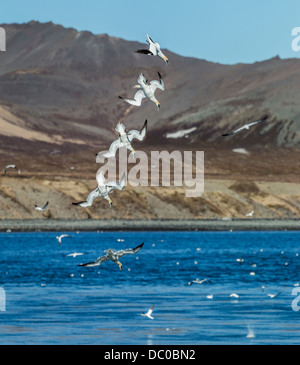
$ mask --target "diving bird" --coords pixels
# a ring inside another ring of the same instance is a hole
[[[85,201],[78,202],[74,203],[71,203],[74,205],[78,205],[82,207],[88,207],[92,205],[94,200],[98,197],[102,197],[106,200],[107,200],[111,208],[112,204],[112,201],[109,196],[113,189],[121,190],[125,187],[126,181],[126,179],[125,172],[122,178],[120,183],[112,181],[110,182],[105,182],[105,178],[101,170],[99,171],[98,171],[96,175],[96,179],[98,186],[98,187],[89,194]]]
[[[144,124],[141,130],[140,131],[136,130],[132,130],[127,133],[126,134],[125,125],[121,123],[118,123],[115,129],[119,134],[119,138],[110,145],[109,151],[105,153],[100,153],[105,157],[114,157],[116,153],[117,150],[122,147],[126,147],[128,150],[134,154],[135,152],[131,144],[132,140],[135,138],[141,141],[143,140],[146,134],[147,128],[147,120],[145,120]]]
[[[120,270],[124,269],[122,264],[119,260],[122,256],[130,254],[134,254],[140,251],[144,244],[144,242],[138,246],[134,248],[125,249],[117,251],[113,250],[115,249],[110,249],[103,251],[106,252],[106,255],[100,257],[95,260],[95,261],[83,264],[78,265],[78,266],[91,267],[98,266],[102,264],[102,263],[106,261],[111,260],[116,264],[119,266]]]
[[[18,172],[19,175],[21,171],[17,168],[15,164],[10,164],[6,166],[4,170],[4,174],[6,174],[7,170],[10,168],[16,169]]]
[[[141,49],[134,52],[153,56],[157,56],[164,60],[167,66],[168,62],[169,64],[169,59],[165,56],[161,50],[159,43],[153,41],[147,33],[147,40],[146,40],[149,45],[149,49]]]
[[[35,204],[35,210],[41,211],[44,212],[46,208],[47,207],[49,202],[47,201],[43,207],[40,207]]]
[[[141,315],[147,317],[151,319],[154,319],[154,317],[152,317],[152,313],[154,308],[154,305],[152,305],[152,307],[145,313],[141,313]]]
[[[249,130],[251,126],[255,125],[264,121],[268,118],[268,115],[263,116],[261,119],[260,119],[254,122],[246,124],[243,126],[237,129],[232,132],[224,134],[221,135],[223,136],[227,136],[235,134],[245,129],[248,130]]]
[[[62,237],[63,239],[65,237],[70,238],[70,236],[66,234],[62,234],[62,235],[56,237],[56,238],[58,241],[58,245],[60,246],[62,241]]]
[[[156,104],[158,110],[160,107],[160,102],[156,99],[155,95],[154,95],[157,88],[164,90],[165,88],[163,80],[160,73],[158,71],[159,81],[155,80],[152,80],[148,85],[145,77],[142,73],[140,74],[137,80],[138,84],[133,87],[141,89],[137,91],[134,97],[134,99],[130,99],[119,96],[119,98],[132,105],[136,106],[140,106],[143,98],[148,98],[153,102]]]

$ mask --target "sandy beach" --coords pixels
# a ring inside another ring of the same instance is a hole
[[[25,220],[0,220],[0,231],[4,232],[17,231],[101,231],[183,231],[187,230],[202,231],[242,231],[246,230],[257,231],[288,230],[300,230],[300,219],[207,219],[199,220],[195,219],[187,220],[152,219],[146,220],[140,220],[114,219],[104,220],[88,219],[84,220],[58,219],[29,219]]]

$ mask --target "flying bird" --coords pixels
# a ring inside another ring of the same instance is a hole
[[[139,53],[153,56],[157,56],[164,60],[167,66],[168,62],[169,64],[169,59],[165,56],[161,50],[159,43],[153,41],[147,33],[147,40],[146,40],[149,45],[149,49],[141,49],[134,52]]]
[[[126,182],[126,178],[125,173],[123,176],[120,183],[112,181],[110,182],[105,182],[105,178],[101,170],[99,171],[98,171],[96,175],[96,179],[98,186],[98,187],[89,194],[85,201],[80,202],[72,203],[74,205],[78,205],[82,207],[88,207],[92,205],[94,200],[98,197],[102,197],[106,200],[107,200],[111,208],[112,204],[112,201],[109,196],[109,195],[113,189],[122,190],[125,186]]]
[[[35,204],[35,210],[41,211],[44,212],[46,208],[47,207],[49,202],[47,201],[43,207],[40,207]]]
[[[248,130],[249,130],[251,126],[255,125],[264,121],[268,118],[268,115],[263,116],[261,119],[260,119],[254,122],[247,124],[246,124],[243,126],[237,129],[232,132],[224,134],[221,135],[223,136],[227,136],[235,134],[245,129]]]
[[[188,285],[192,285],[193,283],[202,284],[205,282],[210,282],[211,284],[211,281],[210,280],[205,278],[206,279],[199,280],[197,277],[196,279],[191,281],[192,282],[188,282]]]
[[[19,175],[21,171],[21,170],[17,168],[18,167],[14,164],[10,164],[6,166],[4,170],[4,174],[6,174],[7,170],[10,168],[16,169],[18,172]]]
[[[83,264],[78,265],[78,266],[91,267],[98,266],[102,264],[102,263],[106,261],[111,260],[116,264],[119,266],[120,270],[124,269],[122,264],[119,260],[122,256],[130,254],[134,254],[140,251],[141,248],[143,247],[144,243],[143,243],[138,246],[134,248],[125,249],[117,251],[113,250],[115,249],[110,249],[103,251],[107,253],[105,254],[107,255],[101,256],[95,260],[95,261]]]
[[[254,210],[252,210],[252,211],[246,214],[245,216],[248,217],[252,217],[254,213]]]
[[[141,89],[137,91],[134,97],[134,99],[128,99],[121,96],[118,97],[131,105],[140,106],[143,98],[148,98],[156,104],[158,110],[160,107],[160,102],[156,99],[155,95],[154,95],[157,88],[164,90],[165,88],[163,80],[160,73],[158,71],[159,81],[156,80],[152,80],[148,85],[145,77],[142,73],[140,74],[137,80],[138,84],[133,87]]]
[[[266,294],[272,299],[276,297],[280,294],[282,293],[280,292],[279,292],[275,294]]]
[[[145,120],[144,124],[141,130],[140,131],[136,130],[132,130],[127,133],[126,132],[124,124],[120,123],[118,123],[115,129],[119,134],[119,138],[110,145],[109,151],[105,153],[100,153],[105,157],[114,157],[116,153],[117,150],[122,147],[126,147],[128,150],[134,154],[135,152],[131,144],[132,140],[136,138],[137,139],[141,141],[143,140],[146,134],[147,128],[147,120]]]
[[[75,253],[71,253],[64,256],[69,257],[74,257],[74,258],[81,255],[84,255],[84,253],[77,252],[73,252]]]
[[[70,236],[66,234],[62,234],[62,235],[56,237],[56,238],[58,241],[58,245],[60,246],[62,241],[62,237],[63,239],[65,237],[70,238]]]
[[[239,295],[235,293],[232,293],[228,296],[231,298],[239,298]]]
[[[152,317],[152,313],[154,308],[154,305],[152,305],[152,307],[145,313],[141,313],[141,315],[147,317],[151,319],[154,319],[154,317]]]

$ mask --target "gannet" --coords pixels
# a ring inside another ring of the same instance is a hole
[[[141,89],[137,91],[134,97],[134,99],[130,99],[119,96],[119,98],[132,105],[139,106],[141,105],[142,99],[147,97],[148,98],[155,103],[158,109],[160,108],[160,104],[158,100],[156,99],[154,94],[157,88],[164,90],[165,86],[162,78],[160,73],[158,71],[158,75],[160,80],[158,81],[156,80],[152,80],[148,85],[145,77],[142,73],[140,74],[137,80],[138,84],[133,87]]]
[[[146,134],[147,128],[147,120],[145,120],[144,124],[141,130],[140,131],[136,130],[132,130],[127,133],[126,134],[125,125],[121,123],[118,123],[115,129],[119,134],[119,138],[110,145],[109,151],[105,153],[100,153],[105,157],[114,157],[116,153],[117,150],[122,147],[126,147],[128,150],[134,154],[135,152],[131,144],[132,140],[135,138],[141,141],[143,140]]]
[[[199,280],[197,277],[196,279],[191,281],[192,282],[188,282],[188,285],[192,285],[193,283],[202,284],[205,282],[210,282],[211,284],[211,281],[210,280],[205,278],[206,279]]]
[[[152,307],[145,313],[141,313],[141,315],[147,317],[151,319],[155,319],[152,317],[153,308],[154,310],[154,305],[152,305]]]
[[[245,130],[249,130],[251,126],[255,125],[264,121],[268,118],[268,115],[266,115],[264,116],[260,119],[254,122],[247,124],[246,124],[243,126],[237,129],[232,132],[224,134],[221,135],[223,136],[227,136],[235,134],[242,130],[247,129]]]
[[[66,234],[62,234],[62,235],[56,237],[56,239],[58,240],[58,244],[60,247],[62,240],[62,238],[67,237],[69,238],[70,236]]]
[[[144,243],[143,243],[138,246],[134,248],[132,248],[116,251],[114,249],[110,249],[103,251],[107,253],[105,254],[107,255],[101,256],[95,260],[95,261],[83,264],[78,265],[78,266],[91,267],[98,266],[102,264],[102,263],[106,261],[111,260],[116,264],[119,266],[120,270],[124,269],[122,264],[119,260],[122,256],[130,254],[134,254],[138,252],[143,247]]]
[[[49,202],[47,201],[45,205],[42,207],[40,207],[35,204],[35,210],[41,211],[44,212],[46,208],[47,207]]]
[[[254,210],[252,210],[252,211],[246,214],[245,216],[248,217],[252,217],[254,212]]]
[[[275,294],[266,294],[272,299],[276,297],[280,294],[282,293],[280,292],[279,292]]]
[[[141,49],[134,52],[139,53],[153,56],[157,56],[164,60],[166,64],[166,66],[169,62],[168,58],[165,56],[161,50],[159,43],[153,41],[147,33],[147,40],[146,40],[149,45],[149,49]]]
[[[98,197],[102,197],[106,200],[107,200],[111,208],[112,204],[112,201],[109,196],[109,194],[113,189],[122,190],[125,186],[126,182],[126,178],[125,173],[123,176],[120,183],[112,181],[106,183],[105,180],[104,176],[101,170],[99,170],[96,175],[96,179],[98,186],[97,188],[90,193],[86,199],[86,201],[76,202],[78,203],[71,203],[74,205],[78,205],[82,207],[88,207],[92,205],[94,200]]]

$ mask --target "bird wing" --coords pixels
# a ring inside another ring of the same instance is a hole
[[[102,170],[98,170],[96,174],[96,179],[98,186],[102,186],[105,185],[105,178],[103,174]]]
[[[115,255],[118,255],[116,256],[121,257],[128,254],[134,254],[138,252],[143,247],[144,243],[143,243],[138,246],[134,248],[131,248],[117,251],[116,253],[115,251]]]
[[[147,316],[151,316],[152,313],[154,308],[154,305],[152,305],[152,307],[148,310],[146,314]]]
[[[49,202],[47,200],[46,204],[42,207],[42,211],[43,210],[47,207]]]
[[[74,205],[78,205],[82,207],[87,207],[91,206],[93,202],[99,195],[98,188],[97,188],[91,192],[88,196],[86,200],[87,201],[84,201],[76,203],[71,203]]]
[[[157,50],[156,46],[154,42],[148,34],[147,35],[147,41],[149,45],[149,49],[150,51],[153,55],[157,55]]]
[[[123,144],[119,139],[115,141],[110,145],[109,150],[109,151],[102,154],[103,157],[114,157],[116,153],[117,150],[123,146]]]
[[[120,183],[118,182],[113,181],[106,184],[108,188],[108,192],[109,192],[114,189],[121,190],[125,187],[126,181],[126,174],[124,173],[123,175]]]
[[[150,49],[140,49],[136,51],[135,52],[135,53],[139,53],[143,54],[152,55],[152,56],[154,55],[153,52],[150,51]]]
[[[141,141],[143,140],[146,134],[147,128],[147,120],[145,120],[144,124],[141,130],[140,131],[136,130],[132,130],[128,132],[128,138],[130,142],[135,138]]]
[[[91,262],[78,265],[79,266],[92,267],[101,265],[102,263],[108,260],[108,255],[106,255],[104,256],[98,257],[95,261]]]
[[[158,88],[162,90],[166,89],[165,88],[164,82],[162,78],[160,73],[158,72],[159,77],[159,81],[155,80],[152,80],[150,83],[150,84],[154,89],[154,91]]]
[[[264,121],[268,118],[268,115],[263,116],[261,119],[260,119],[254,122],[248,124],[248,128],[249,127],[256,124],[260,123]]]
[[[135,95],[134,98],[135,99],[122,98],[124,97],[119,96],[119,98],[132,105],[138,106],[142,105],[141,104],[142,99],[146,97],[143,91],[144,90],[138,90]]]

